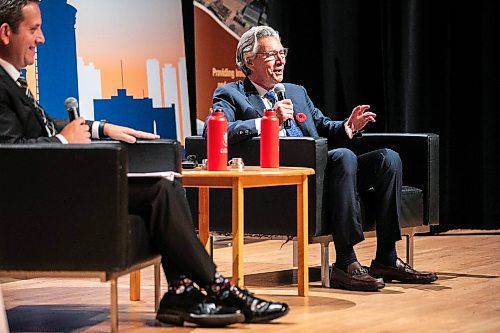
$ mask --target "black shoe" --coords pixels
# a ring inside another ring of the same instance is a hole
[[[392,280],[396,280],[402,283],[421,284],[426,284],[431,283],[437,280],[438,276],[433,272],[417,271],[410,266],[399,258],[397,258],[396,263],[396,267],[394,267],[382,264],[374,260],[372,261],[370,269],[370,274],[376,277],[382,278],[386,282],[392,282]]]
[[[245,318],[241,311],[233,307],[218,305],[211,301],[202,293],[198,289],[191,287],[190,291],[186,290],[179,294],[171,290],[166,293],[161,300],[160,307],[157,313],[156,319],[164,323],[170,324],[178,326],[183,326],[184,322],[190,322],[203,327],[220,327],[243,322]]]
[[[287,303],[271,302],[258,298],[248,291],[233,285],[224,290],[221,290],[220,294],[216,297],[220,303],[227,306],[236,308],[241,310],[245,317],[245,322],[250,323],[258,323],[267,322],[283,316],[287,314],[289,310]]]
[[[377,291],[385,287],[384,280],[372,277],[368,272],[367,267],[362,266],[357,262],[348,265],[347,272],[333,265],[330,278],[330,288],[344,289],[356,291]]]

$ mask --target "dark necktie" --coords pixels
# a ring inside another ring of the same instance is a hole
[[[290,128],[285,129],[288,136],[298,137],[302,137],[303,135],[302,131],[300,129],[297,125],[294,119],[290,119]],[[274,91],[268,91],[265,95],[266,98],[270,101],[273,106],[277,101],[277,97]]]
[[[33,104],[36,111],[40,116],[43,122],[46,131],[49,137],[53,137],[56,133],[55,128],[53,121],[46,116],[46,114],[41,106],[34,98],[28,86],[26,79],[22,77],[19,77],[17,81],[23,89],[25,94],[28,98]]]

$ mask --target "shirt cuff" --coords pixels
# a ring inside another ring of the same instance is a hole
[[[261,118],[256,118],[255,121],[255,125],[258,135],[262,134],[261,133]]]
[[[100,139],[99,134],[99,129],[100,121],[94,121],[92,124],[91,133],[91,137],[94,139]]]
[[[65,144],[69,144],[68,140],[63,136],[63,135],[59,134],[54,135],[61,141],[61,143]]]

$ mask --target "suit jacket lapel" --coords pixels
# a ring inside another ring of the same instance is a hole
[[[308,121],[302,122],[297,121],[296,118],[297,120],[296,114],[302,112],[300,111],[294,110],[294,119],[297,125],[302,132],[304,136],[310,136],[315,137],[319,136],[317,135],[315,127],[311,128],[311,126],[308,126],[309,122]]]
[[[12,78],[3,68],[4,67],[0,66],[0,77],[5,83],[8,87],[9,91],[20,98],[21,101],[31,109],[31,112],[35,114],[35,116],[41,125],[44,126],[43,121],[39,113],[35,111],[35,106],[32,101],[28,97],[23,90]]]
[[[294,105],[294,115],[293,115],[295,122],[302,132],[304,136],[317,137],[319,136],[316,129],[314,125],[314,120],[313,122],[312,116],[307,110],[303,110],[299,107],[304,104],[305,100],[303,101],[303,96],[294,96],[296,95],[290,92],[294,91],[291,89],[287,89],[287,97],[291,99]],[[307,117],[306,121],[302,122],[297,121],[297,113],[303,113]],[[289,86],[284,82],[286,88]]]
[[[25,104],[34,108],[34,105],[26,95],[23,90],[8,74],[0,65],[0,75],[1,77],[8,87],[8,89],[20,98]]]
[[[266,108],[262,100],[255,87],[247,77],[243,81],[243,87],[248,100],[250,104],[260,116],[261,117],[263,116],[263,112]]]

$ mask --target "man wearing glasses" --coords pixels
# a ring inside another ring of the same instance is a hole
[[[244,80],[223,85],[216,90],[213,97],[213,109],[222,109],[228,121],[228,142],[232,144],[260,135],[261,118],[265,109],[274,109],[280,122],[280,136],[295,136],[326,137],[329,141],[329,147],[333,147],[328,153],[328,161],[326,173],[327,222],[332,230],[336,253],[336,261],[331,270],[330,283],[331,287],[360,291],[377,291],[385,286],[384,281],[396,280],[405,283],[430,283],[437,280],[437,274],[430,272],[418,272],[398,258],[395,244],[401,237],[399,222],[401,199],[402,175],[402,165],[399,155],[390,149],[381,149],[356,156],[351,150],[342,147],[370,122],[375,122],[376,113],[369,111],[370,105],[359,105],[354,108],[349,118],[344,121],[336,121],[324,116],[320,110],[315,108],[304,87],[286,83],[278,90],[286,90],[286,98],[277,98],[274,87],[282,82],[288,49],[283,47],[278,32],[267,26],[257,26],[243,34],[237,46],[236,55],[236,63],[246,76]],[[361,215],[357,195],[370,189],[374,188],[377,202],[377,247],[376,256],[369,269],[358,262],[353,246],[364,240],[361,222]]]

